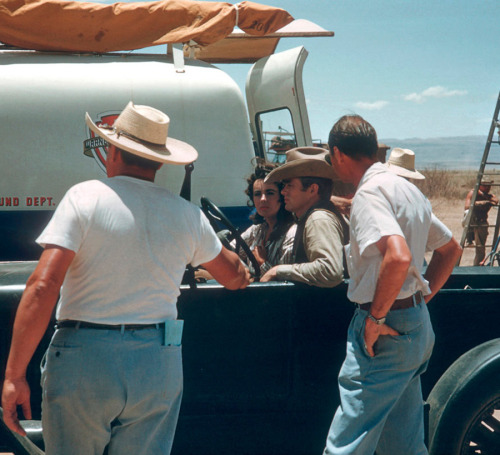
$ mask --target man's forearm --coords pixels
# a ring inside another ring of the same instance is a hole
[[[47,327],[57,300],[65,275],[75,254],[72,250],[50,245],[45,249],[35,270],[28,280],[16,314],[12,340],[6,371],[6,378],[14,379],[24,377],[27,366]]]
[[[227,288],[233,290],[242,289],[248,285],[250,276],[247,268],[242,263],[237,255],[224,247],[223,246],[218,256],[211,261],[203,264],[202,265],[218,282]]]
[[[48,326],[58,295],[59,289],[52,289],[50,285],[45,284],[38,281],[29,281],[18,308],[16,315],[9,357],[5,374],[5,377],[9,379],[17,379],[25,376],[27,367],[36,349]]]
[[[386,316],[394,302],[397,298],[406,278],[409,266],[405,263],[394,262],[388,263],[382,262],[377,283],[377,285],[372,304],[371,303],[370,313],[376,318],[381,318]]]
[[[424,277],[429,283],[431,291],[430,295],[425,296],[425,301],[429,302],[432,298],[443,286],[452,272],[455,265],[462,252],[462,249],[457,241],[453,237],[448,243],[434,251]]]
[[[319,287],[334,287],[341,283],[343,279],[343,268],[341,260],[337,261],[324,259],[316,259],[314,261],[300,264],[278,265],[276,274],[277,280],[287,280],[300,282]]]
[[[371,314],[376,318],[381,318],[386,316],[397,297],[406,279],[409,267],[411,263],[411,254],[404,238],[394,235],[381,239],[377,245],[383,257],[379,272],[376,289],[370,310]]]

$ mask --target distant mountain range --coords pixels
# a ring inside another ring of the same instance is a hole
[[[441,168],[462,170],[467,169],[477,170],[479,168],[486,144],[487,136],[462,136],[460,137],[452,137],[430,138],[425,139],[419,138],[397,139],[390,138],[386,139],[379,139],[379,141],[392,148],[400,147],[410,149],[414,151],[416,156],[416,165],[417,169],[431,168]],[[491,146],[489,159],[500,163],[500,145],[494,142]],[[498,136],[495,135],[494,140],[498,140]],[[387,153],[387,158],[389,157],[390,149]]]

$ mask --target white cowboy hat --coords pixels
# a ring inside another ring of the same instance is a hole
[[[97,126],[86,112],[86,123],[91,130],[108,142],[123,150],[152,161],[171,164],[189,164],[197,159],[198,153],[195,148],[185,142],[168,137],[170,118],[162,112],[152,107],[141,105],[135,105],[130,101],[125,108],[116,119],[113,126],[103,125]]]
[[[311,177],[324,178],[332,180],[338,180],[336,175],[328,160],[329,156],[328,151],[319,147],[297,147],[286,152],[286,163],[280,166],[267,175],[264,181],[269,183],[300,177]]]
[[[425,176],[423,175],[415,169],[415,155],[412,150],[399,148],[394,148],[391,152],[388,160],[385,164],[389,170],[403,177],[412,179],[421,180],[425,179]]]

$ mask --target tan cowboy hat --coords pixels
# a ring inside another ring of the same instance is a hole
[[[87,112],[85,117],[87,125],[93,132],[112,144],[121,149],[149,160],[171,164],[189,164],[197,159],[198,153],[192,146],[184,142],[168,137],[170,118],[162,112],[152,107],[141,105],[135,105],[130,102],[116,119],[113,126],[104,125],[96,126]]]
[[[339,180],[329,162],[329,153],[325,149],[318,147],[297,147],[286,152],[286,163],[275,169],[265,177],[265,182],[273,182],[302,177],[311,177],[324,178],[332,180]]]
[[[425,179],[425,176],[423,175],[415,169],[415,155],[412,150],[399,148],[394,148],[391,152],[388,160],[385,164],[389,170],[403,177],[412,179],[421,180]]]

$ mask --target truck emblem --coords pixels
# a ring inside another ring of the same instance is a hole
[[[91,157],[93,157],[101,169],[106,173],[106,150],[107,142],[102,138],[98,136],[87,127],[87,138],[84,142],[84,155]],[[112,126],[121,111],[108,111],[97,116],[95,123],[97,126],[106,125]]]

